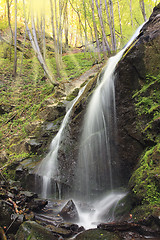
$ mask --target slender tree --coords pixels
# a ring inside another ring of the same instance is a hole
[[[11,34],[11,46],[13,43],[13,33],[11,25],[11,14],[10,7],[11,9],[12,0],[11,1],[7,0],[6,1],[7,7],[7,11],[8,23]]]
[[[139,0],[141,10],[143,17],[144,21],[148,21],[147,20],[145,9],[144,0]]]
[[[121,18],[120,7],[119,0],[117,0],[118,8],[118,12],[119,20],[120,30],[121,38],[123,36],[122,33],[122,25]]]
[[[133,26],[133,21],[132,8],[132,0],[130,0],[130,11],[131,23],[132,28]]]
[[[92,14],[93,23],[95,38],[96,38],[96,42],[98,57],[99,62],[101,60],[100,49],[99,39],[98,34],[96,22],[95,17],[94,1],[95,0],[90,0],[93,2],[91,2]]]
[[[52,33],[54,45],[55,54],[56,64],[57,76],[60,77],[60,66],[59,57],[58,53],[59,54],[57,46],[57,42],[55,32],[54,19],[53,8],[53,4],[52,0],[50,0],[51,15],[51,21],[52,29]]]
[[[68,24],[69,26],[68,21],[68,0],[67,0],[65,4],[65,5],[64,9],[65,7],[64,12],[64,27],[65,41],[65,48],[69,49],[68,48],[68,42],[69,44],[68,37],[68,33],[69,31]]]
[[[111,52],[108,41],[107,40],[106,34],[105,33],[103,20],[102,15],[101,7],[99,7],[98,0],[95,0],[96,5],[98,13],[100,23],[102,32],[103,40],[105,44],[107,50],[110,55]],[[100,3],[101,5],[101,0]]]
[[[15,0],[15,32],[14,36],[15,34],[14,39],[14,65],[13,72],[13,76],[16,77],[17,71],[17,0]]]
[[[51,83],[55,85],[58,85],[58,82],[54,80],[53,76],[52,75],[48,69],[48,68],[42,55],[39,47],[36,35],[35,25],[34,21],[33,12],[32,10],[32,35],[28,26],[28,24],[26,18],[25,4],[25,0],[23,0],[24,17],[25,21],[26,30],[28,34],[33,50],[34,50],[38,60],[39,60],[39,62],[46,74],[50,82]],[[33,33],[33,38],[32,36]]]
[[[116,51],[116,41],[115,28],[114,17],[113,8],[113,4],[112,0],[109,0],[110,11],[111,21],[112,27],[113,41],[113,50]]]

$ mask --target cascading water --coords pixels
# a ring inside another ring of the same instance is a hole
[[[139,27],[134,35],[125,47],[116,55],[110,58],[104,70],[102,78],[91,99],[85,116],[82,136],[80,146],[77,173],[76,190],[78,195],[78,199],[85,200],[92,202],[95,210],[94,215],[93,213],[89,213],[79,210],[81,225],[84,219],[83,225],[86,227],[91,227],[90,223],[99,219],[103,220],[104,213],[109,213],[110,217],[105,215],[105,220],[109,221],[113,220],[113,215],[109,210],[110,208],[114,209],[114,207],[121,198],[124,197],[124,193],[117,193],[113,190],[119,184],[120,187],[120,179],[118,179],[118,175],[116,147],[116,119],[115,96],[115,90],[114,86],[115,76],[114,72],[117,64],[126,50],[137,36],[142,26]],[[92,201],[101,195],[104,197],[98,202],[94,202]],[[87,224],[85,224],[86,218],[87,220]],[[117,173],[114,169],[117,168]]]
[[[114,217],[114,209],[119,200],[126,194],[114,191],[115,183],[120,181],[117,177],[119,172],[113,171],[113,166],[117,168],[116,137],[116,118],[115,95],[114,83],[115,77],[114,72],[117,64],[126,50],[137,36],[142,26],[141,26],[128,43],[116,56],[110,58],[103,72],[100,82],[93,95],[90,102],[85,116],[83,133],[80,145],[77,173],[77,177],[75,180],[76,186],[75,191],[77,200],[85,200],[93,206],[95,212],[83,211],[79,208],[80,220],[81,224],[87,228],[92,227],[92,222],[95,222],[103,220],[111,221]],[[59,131],[52,141],[49,152],[45,158],[42,161],[37,171],[37,175],[41,175],[43,179],[42,196],[46,197],[57,188],[59,189],[59,198],[61,198],[61,190],[60,183],[61,177],[58,168],[58,162],[57,158],[59,147],[60,146],[65,127],[68,122],[70,114],[75,103],[84,90],[82,89],[65,116]],[[52,185],[53,179],[56,184]]]
[[[47,155],[42,161],[38,167],[36,174],[37,175],[42,177],[42,195],[45,199],[47,197],[51,194],[56,193],[56,189],[58,189],[58,198],[61,199],[61,191],[60,180],[61,178],[59,173],[57,157],[58,155],[58,151],[61,143],[63,132],[64,134],[64,130],[69,120],[70,114],[75,103],[82,93],[84,89],[83,87],[79,92],[78,96],[75,98],[71,106],[67,112],[63,120],[60,128],[57,134],[53,139],[50,145],[49,153]]]

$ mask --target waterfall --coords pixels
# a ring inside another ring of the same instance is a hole
[[[114,185],[120,184],[120,179],[118,179],[118,157],[116,149],[116,138],[117,134],[116,117],[115,94],[115,89],[114,84],[115,78],[115,74],[114,72],[117,64],[123,55],[126,50],[137,36],[142,26],[140,26],[126,46],[117,54],[109,59],[107,64],[104,69],[98,86],[93,94],[89,104],[87,110],[84,120],[83,131],[81,139],[79,154],[77,173],[76,189],[83,198],[87,199],[85,200],[93,199],[94,195],[98,195],[107,191],[112,191],[115,187]]]
[[[82,88],[79,92],[78,96],[74,99],[71,106],[67,112],[63,120],[59,130],[55,137],[53,139],[50,145],[49,151],[45,158],[42,161],[38,167],[38,169],[36,171],[36,176],[41,176],[42,178],[42,188],[41,192],[43,197],[45,198],[54,193],[56,196],[56,191],[58,191],[58,198],[61,199],[61,186],[60,181],[61,183],[61,178],[58,167],[58,159],[57,161],[58,152],[61,142],[64,131],[65,128],[69,120],[70,115],[73,107],[77,100],[83,92],[84,90],[84,88]]]
[[[88,204],[90,201],[94,207],[95,214],[91,214],[84,212],[79,209],[80,218],[83,222],[84,216],[86,220],[86,213],[89,217],[87,221],[88,223],[94,220],[103,219],[103,212],[110,213],[110,208],[114,209],[117,203],[124,195],[124,193],[115,191],[115,186],[120,180],[118,177],[116,145],[117,128],[116,123],[115,89],[114,87],[115,75],[114,71],[119,61],[128,47],[138,35],[142,26],[141,25],[128,43],[118,54],[110,58],[99,78],[98,85],[92,96],[85,115],[82,135],[79,149],[79,153],[76,176],[74,180],[76,186],[74,190],[74,195],[80,200],[87,200]],[[64,134],[64,130],[69,120],[70,115],[74,105],[81,95],[84,89],[83,87],[73,102],[70,108],[67,112],[64,118],[58,133],[53,139],[51,143],[49,152],[40,164],[36,173],[37,175],[42,177],[43,181],[42,188],[42,193],[43,197],[48,197],[50,193],[58,191],[59,198],[61,198],[61,177],[59,172],[58,155],[59,148],[62,141],[62,137]],[[113,219],[113,212],[110,218],[107,217],[108,221]]]
[[[137,30],[126,46],[117,54],[113,57],[110,58],[101,75],[102,75],[99,80],[99,84],[95,90],[92,96],[85,115],[81,140],[80,144],[79,153],[76,184],[75,185],[76,199],[86,201],[94,207],[94,213],[92,212],[81,210],[78,206],[80,218],[80,224],[87,228],[91,228],[94,221],[114,221],[114,210],[119,200],[126,195],[125,193],[118,191],[114,191],[117,185],[121,186],[118,176],[118,158],[116,148],[116,138],[117,134],[116,117],[115,94],[115,89],[114,85],[115,79],[115,69],[119,61],[122,57],[124,53],[138,35],[142,25]]]

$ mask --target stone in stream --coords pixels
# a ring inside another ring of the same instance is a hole
[[[77,209],[73,201],[74,200],[69,200],[66,204],[62,209],[59,214],[61,215],[59,216],[62,216],[64,220],[73,222],[77,222],[79,219],[79,217]]]

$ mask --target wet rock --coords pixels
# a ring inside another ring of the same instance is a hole
[[[73,201],[71,200],[70,199],[62,209],[59,214],[63,217],[64,220],[68,221],[75,222],[79,220],[79,217],[77,209]]]
[[[25,239],[36,240],[34,239],[43,240],[45,239],[50,240],[57,240],[57,236],[50,231],[48,230],[44,227],[33,221],[26,221],[28,222],[24,222],[20,227],[15,237],[15,240],[27,240]]]
[[[48,225],[47,228],[49,229],[54,233],[63,237],[67,238],[72,236],[73,234],[74,233],[70,230],[64,229],[65,228],[56,227],[52,225]]]
[[[35,211],[35,212],[39,211],[45,207],[48,203],[48,201],[46,200],[41,199],[37,198],[34,199],[27,205],[31,211]]]
[[[33,193],[29,191],[20,191],[19,193],[20,199],[21,197],[26,199],[26,201],[30,201],[38,196],[36,193]]]
[[[59,224],[59,227],[62,228],[73,231],[74,232],[79,232],[79,226],[77,224],[69,223],[63,223]]]
[[[105,239],[110,240],[122,240],[122,239],[119,235],[118,233],[113,233],[98,229],[92,229],[85,231],[79,234],[75,237],[75,240],[91,240],[96,239],[107,240]]]

